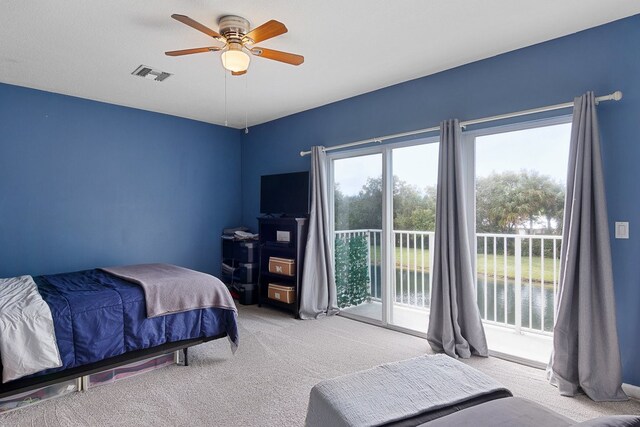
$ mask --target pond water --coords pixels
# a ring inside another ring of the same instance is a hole
[[[494,321],[500,323],[505,323],[505,314],[507,324],[515,326],[515,284],[514,280],[508,280],[506,286],[503,279],[499,279],[495,286],[493,282],[487,283],[486,316],[485,318],[485,295],[483,277],[478,277],[477,298],[480,313],[484,320]],[[552,333],[553,325],[553,308],[554,294],[552,286],[545,286],[543,290],[540,283],[533,283],[531,287],[527,281],[521,285],[521,299],[522,327],[540,330],[544,306],[544,331]],[[396,270],[396,285],[395,302],[420,307],[429,307],[429,273],[414,275],[413,271],[405,271]],[[381,275],[380,266],[372,266],[371,270],[372,288],[372,296],[379,299],[381,295],[380,281]],[[506,290],[506,309],[505,311],[505,288]],[[423,280],[425,292],[422,292]]]

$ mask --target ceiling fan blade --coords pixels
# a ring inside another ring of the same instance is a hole
[[[176,20],[183,23],[216,39],[222,39],[222,36],[218,33],[205,26],[194,20],[184,15],[176,14],[172,14],[171,17]]]
[[[301,65],[304,61],[304,57],[300,55],[264,48],[256,47],[251,49],[251,53],[257,56],[286,63],[293,65]]]
[[[244,39],[251,39],[254,43],[258,43],[265,40],[278,36],[287,32],[288,31],[285,25],[277,20],[271,20],[260,26],[255,28],[244,36]]]
[[[202,47],[200,48],[194,48],[181,50],[169,51],[165,52],[166,55],[171,56],[178,56],[199,53],[203,53],[213,51],[218,51],[222,49],[219,47]]]
[[[246,74],[247,70],[243,70],[245,71],[232,72],[230,73],[234,76],[237,76]]]

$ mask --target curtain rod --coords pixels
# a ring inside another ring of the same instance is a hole
[[[522,116],[544,112],[551,111],[573,107],[574,102],[568,102],[564,103],[515,112],[477,119],[460,122],[461,127]],[[415,135],[436,131],[440,129],[440,126],[436,126],[427,128],[384,136],[327,147],[323,150],[326,152],[354,146],[362,145],[372,143],[381,143],[386,140]],[[612,100],[617,101],[621,100],[623,95],[621,91],[617,91],[608,95],[596,97],[596,103]],[[305,156],[311,154],[311,151],[301,151],[299,156]]]

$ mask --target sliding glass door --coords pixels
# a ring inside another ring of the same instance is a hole
[[[332,163],[333,179],[332,197],[333,201],[333,219],[335,234],[335,244],[334,253],[338,304],[345,313],[377,322],[383,322],[383,307],[381,259],[383,200],[383,173],[382,152],[343,158],[335,158]]]
[[[338,301],[343,315],[418,333],[426,333],[431,284],[432,247],[435,228],[435,200],[437,173],[438,143],[434,140],[422,139],[352,152],[329,155],[332,184],[333,213],[332,217],[335,240],[335,260]]]
[[[487,333],[490,350],[534,361],[547,361],[558,293],[562,222],[569,137],[571,126],[567,117],[465,132],[461,143],[470,235],[476,237],[470,244],[477,255],[475,259],[477,304]],[[333,222],[335,237],[335,261],[339,303],[344,315],[421,335],[426,334],[431,301],[433,254],[436,218],[436,195],[439,143],[436,137],[409,141],[328,155],[332,180]]]

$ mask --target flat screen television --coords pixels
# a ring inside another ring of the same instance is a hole
[[[270,175],[262,175],[261,180],[260,203],[260,213],[266,215],[302,216],[309,214],[309,172],[299,172]]]

